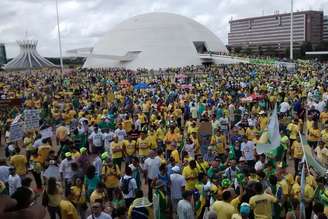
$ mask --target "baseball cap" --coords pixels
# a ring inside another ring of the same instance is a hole
[[[83,147],[81,148],[80,149],[80,153],[82,153],[88,150],[86,149],[88,148]]]
[[[65,157],[71,157],[72,156],[71,152],[66,152],[65,155]]]
[[[240,207],[240,214],[243,216],[249,216],[250,212],[251,208],[250,210],[250,205],[247,203],[245,202],[241,204]]]

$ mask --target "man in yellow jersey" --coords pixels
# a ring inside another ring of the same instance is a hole
[[[197,182],[198,176],[198,171],[197,166],[195,160],[191,160],[187,166],[183,168],[183,170],[182,174],[185,178],[186,182],[185,189],[187,190],[191,190],[195,189],[195,186]]]
[[[112,157],[114,165],[118,165],[121,169],[121,164],[123,157],[123,141],[118,141],[118,137],[116,136],[114,136],[114,140],[110,143],[112,150]]]
[[[143,160],[149,156],[150,148],[149,142],[147,138],[146,139],[146,134],[145,132],[141,132],[141,134],[137,141],[138,154],[140,158],[140,159],[143,163]]]
[[[273,196],[263,192],[263,187],[261,183],[259,182],[258,181],[255,185],[255,189],[256,195],[252,196],[249,201],[249,203],[252,209],[253,209],[254,217],[256,219],[271,219],[272,217],[272,204],[276,202],[278,202],[277,201],[276,197]]]

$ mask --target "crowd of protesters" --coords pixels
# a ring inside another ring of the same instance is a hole
[[[9,140],[10,125],[19,112],[14,112],[2,125],[6,131],[5,157],[0,159],[0,190],[3,196],[10,195],[17,203],[7,214],[41,203],[51,219],[94,219],[127,218],[137,219],[150,218],[162,219],[167,218],[190,219],[194,218],[243,219],[252,218],[259,219],[300,218],[301,184],[301,168],[303,149],[298,133],[306,135],[314,157],[325,167],[328,163],[328,90],[325,67],[317,63],[299,63],[294,72],[268,65],[234,64],[230,65],[193,66],[149,71],[144,69],[136,71],[122,69],[72,70],[62,73],[57,70],[42,70],[29,73],[11,72],[0,74],[0,99],[22,98],[23,102],[21,110],[38,109],[41,117],[39,129],[25,130],[24,138],[16,143]],[[326,218],[328,214],[328,194],[326,179],[311,169],[306,169],[304,196],[306,218]],[[256,148],[268,126],[271,113],[276,104],[278,109],[281,143],[279,147],[266,154],[258,154]],[[40,129],[53,128],[54,137],[45,138],[41,135]]]

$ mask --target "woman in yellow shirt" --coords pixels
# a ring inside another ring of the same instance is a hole
[[[78,213],[79,214],[81,218],[86,218],[86,211],[88,207],[87,205],[86,198],[86,193],[85,188],[83,184],[83,180],[79,177],[75,179],[75,182],[71,189],[70,197],[69,198],[72,203],[76,206]]]
[[[118,141],[118,137],[116,135],[113,142],[111,142],[112,154],[113,161],[114,165],[119,165],[117,166],[121,167],[121,164],[123,156],[123,141]]]
[[[301,143],[298,141],[300,140],[298,136],[297,138],[298,139],[294,141],[291,148],[294,160],[295,175],[298,171],[298,165],[301,160],[303,156],[303,149]]]
[[[317,145],[320,140],[321,136],[321,132],[318,126],[318,122],[314,120],[313,125],[309,130],[308,135],[308,142],[312,149],[315,149]]]
[[[146,158],[148,155],[149,157],[150,147],[149,141],[146,137],[146,136],[145,132],[142,132],[140,137],[137,140],[137,142],[138,152],[141,159]]]

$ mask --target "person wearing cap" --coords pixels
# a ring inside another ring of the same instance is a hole
[[[265,130],[267,128],[269,121],[267,116],[265,112],[263,110],[259,112],[260,117],[259,120],[260,130]]]
[[[243,202],[240,206],[239,210],[239,214],[237,213],[232,215],[231,219],[249,219],[250,214],[251,210],[250,206],[247,202]]]
[[[182,193],[184,190],[186,183],[185,177],[181,175],[181,171],[179,166],[176,165],[171,169],[173,173],[170,176],[170,188],[171,194],[172,212],[174,214],[176,214],[176,210],[177,204],[182,198]]]
[[[136,190],[136,198],[130,206],[128,210],[128,219],[140,218],[141,219],[154,219],[154,212],[152,204],[148,199],[146,196],[145,198],[142,190],[138,190],[137,192]]]
[[[65,159],[62,160],[59,166],[59,170],[61,178],[61,181],[64,182],[65,186],[65,195],[67,196],[69,192],[69,189],[71,185],[71,181],[73,176],[73,172],[71,166],[74,161],[72,158],[72,156],[71,152],[66,152],[65,155]]]
[[[154,187],[155,191],[153,197],[153,205],[156,219],[163,219],[167,218],[167,197],[165,189],[165,185],[162,180],[156,180],[155,186]]]
[[[119,188],[119,180],[121,175],[120,168],[118,165],[114,165],[111,159],[107,156],[104,156],[107,154],[102,154],[103,165],[102,167],[101,176],[102,180],[106,187],[107,191],[108,198],[111,202],[113,195],[113,191],[117,188]]]
[[[225,190],[222,194],[222,201],[215,201],[211,206],[211,210],[215,211],[217,215],[217,218],[224,219],[229,219],[231,218],[233,214],[237,213],[236,209],[230,203],[230,202],[232,199],[232,195],[231,191],[227,190]]]

